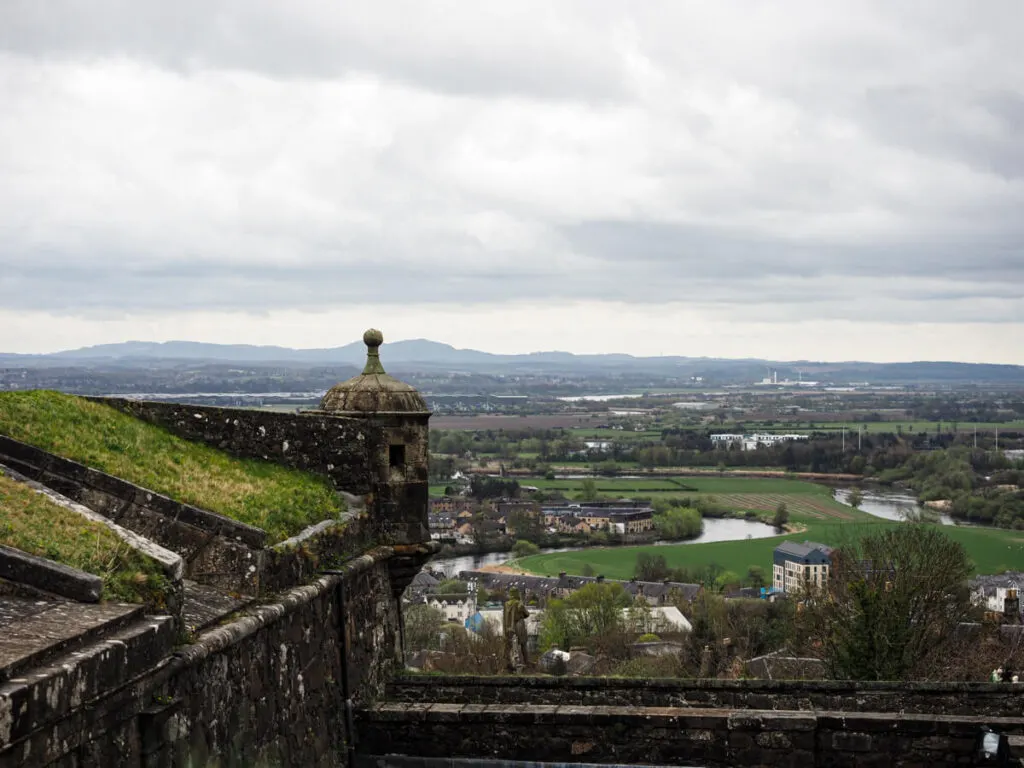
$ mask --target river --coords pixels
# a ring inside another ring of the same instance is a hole
[[[729,518],[703,518],[703,533],[698,537],[684,541],[658,541],[655,545],[671,545],[703,543],[761,538],[779,535],[774,527],[760,522]],[[443,571],[446,575],[453,575],[465,570],[476,570],[484,566],[502,564],[513,558],[512,552],[498,552],[492,553],[431,559],[430,567]],[[546,552],[555,552],[574,551],[581,548],[553,548],[542,550]]]
[[[658,541],[655,545],[672,545],[744,540],[754,538],[765,538],[779,534],[774,527],[760,522],[730,518],[704,518],[704,531],[699,537],[685,541]],[[894,491],[860,489],[863,497],[859,510],[887,520],[901,521],[905,519],[905,511],[918,508],[915,496]],[[475,570],[484,566],[502,564],[514,558],[510,551],[477,555],[469,555],[446,558],[438,558],[431,561],[431,566],[453,576],[463,570]],[[834,498],[845,504],[853,488],[837,488]],[[948,515],[942,514],[938,517],[942,524],[949,525],[959,524]],[[544,549],[548,552],[573,551],[580,548]]]
[[[897,521],[905,521],[907,512],[914,512],[917,508],[917,500],[914,496],[896,491],[880,490],[868,490],[860,489],[862,494],[862,501],[858,508],[862,511],[877,517]],[[842,503],[847,503],[853,488],[837,488],[835,492],[836,500]],[[964,524],[956,522],[947,514],[939,514],[938,519],[944,525],[951,525]]]

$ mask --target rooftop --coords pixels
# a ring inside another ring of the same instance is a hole
[[[831,547],[820,543],[807,541],[800,543],[787,540],[778,545],[775,551],[781,553],[803,558],[816,551],[821,551],[826,555],[830,555],[832,551]]]

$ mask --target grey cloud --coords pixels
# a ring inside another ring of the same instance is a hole
[[[639,306],[679,300],[712,308],[723,317],[1020,322],[1024,305],[1024,55],[1010,29],[1021,14],[1015,2],[923,10],[883,3],[706,4],[523,3],[510,6],[398,3],[90,0],[6,0],[0,8],[0,161],[0,307],[96,316],[119,311],[326,309],[366,301],[399,306],[611,299]]]
[[[627,88],[617,58],[608,55],[607,39],[589,19],[602,15],[596,5],[591,15],[561,17],[545,4],[529,6],[466,6],[405,0],[388,4],[305,0],[283,3],[272,0],[181,0],[171,3],[130,0],[57,0],[43,4],[30,0],[9,0],[0,7],[0,49],[24,55],[55,58],[123,56],[186,73],[212,69],[244,70],[273,77],[327,79],[364,72],[449,93],[470,95],[519,94],[542,98],[604,99],[623,96]],[[593,34],[575,35],[577,23],[587,26]]]

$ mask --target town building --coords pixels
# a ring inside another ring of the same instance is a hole
[[[832,549],[824,544],[806,541],[802,543],[785,541],[775,548],[773,564],[773,587],[775,591],[790,594],[798,593],[810,587],[822,587],[826,585],[832,563],[831,559]]]
[[[1008,571],[1002,574],[977,576],[970,583],[972,601],[986,610],[1002,614],[1008,619],[1015,622],[1019,621],[1021,613],[1020,600],[1021,589],[1024,585],[1024,573]]]
[[[748,434],[720,433],[710,435],[710,439],[715,447],[725,448],[738,447],[744,450],[755,450],[762,447],[770,447],[784,442],[808,440],[808,435],[793,433],[758,433]]]

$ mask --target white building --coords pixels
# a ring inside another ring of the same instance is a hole
[[[822,544],[806,541],[802,543],[784,540],[774,551],[773,564],[773,587],[775,591],[791,594],[799,592],[808,587],[823,587],[827,584],[831,563],[832,548]]]
[[[1024,584],[1024,573],[1018,572],[1006,572],[1002,574],[976,577],[971,583],[972,600],[975,604],[983,607],[987,610],[1002,613],[1005,609],[1007,599],[1019,599],[1021,589]]]
[[[454,622],[464,625],[467,619],[477,613],[477,607],[475,583],[471,582],[466,594],[454,594],[442,595],[434,594],[427,596],[426,601],[427,605],[440,611],[447,621]]]

